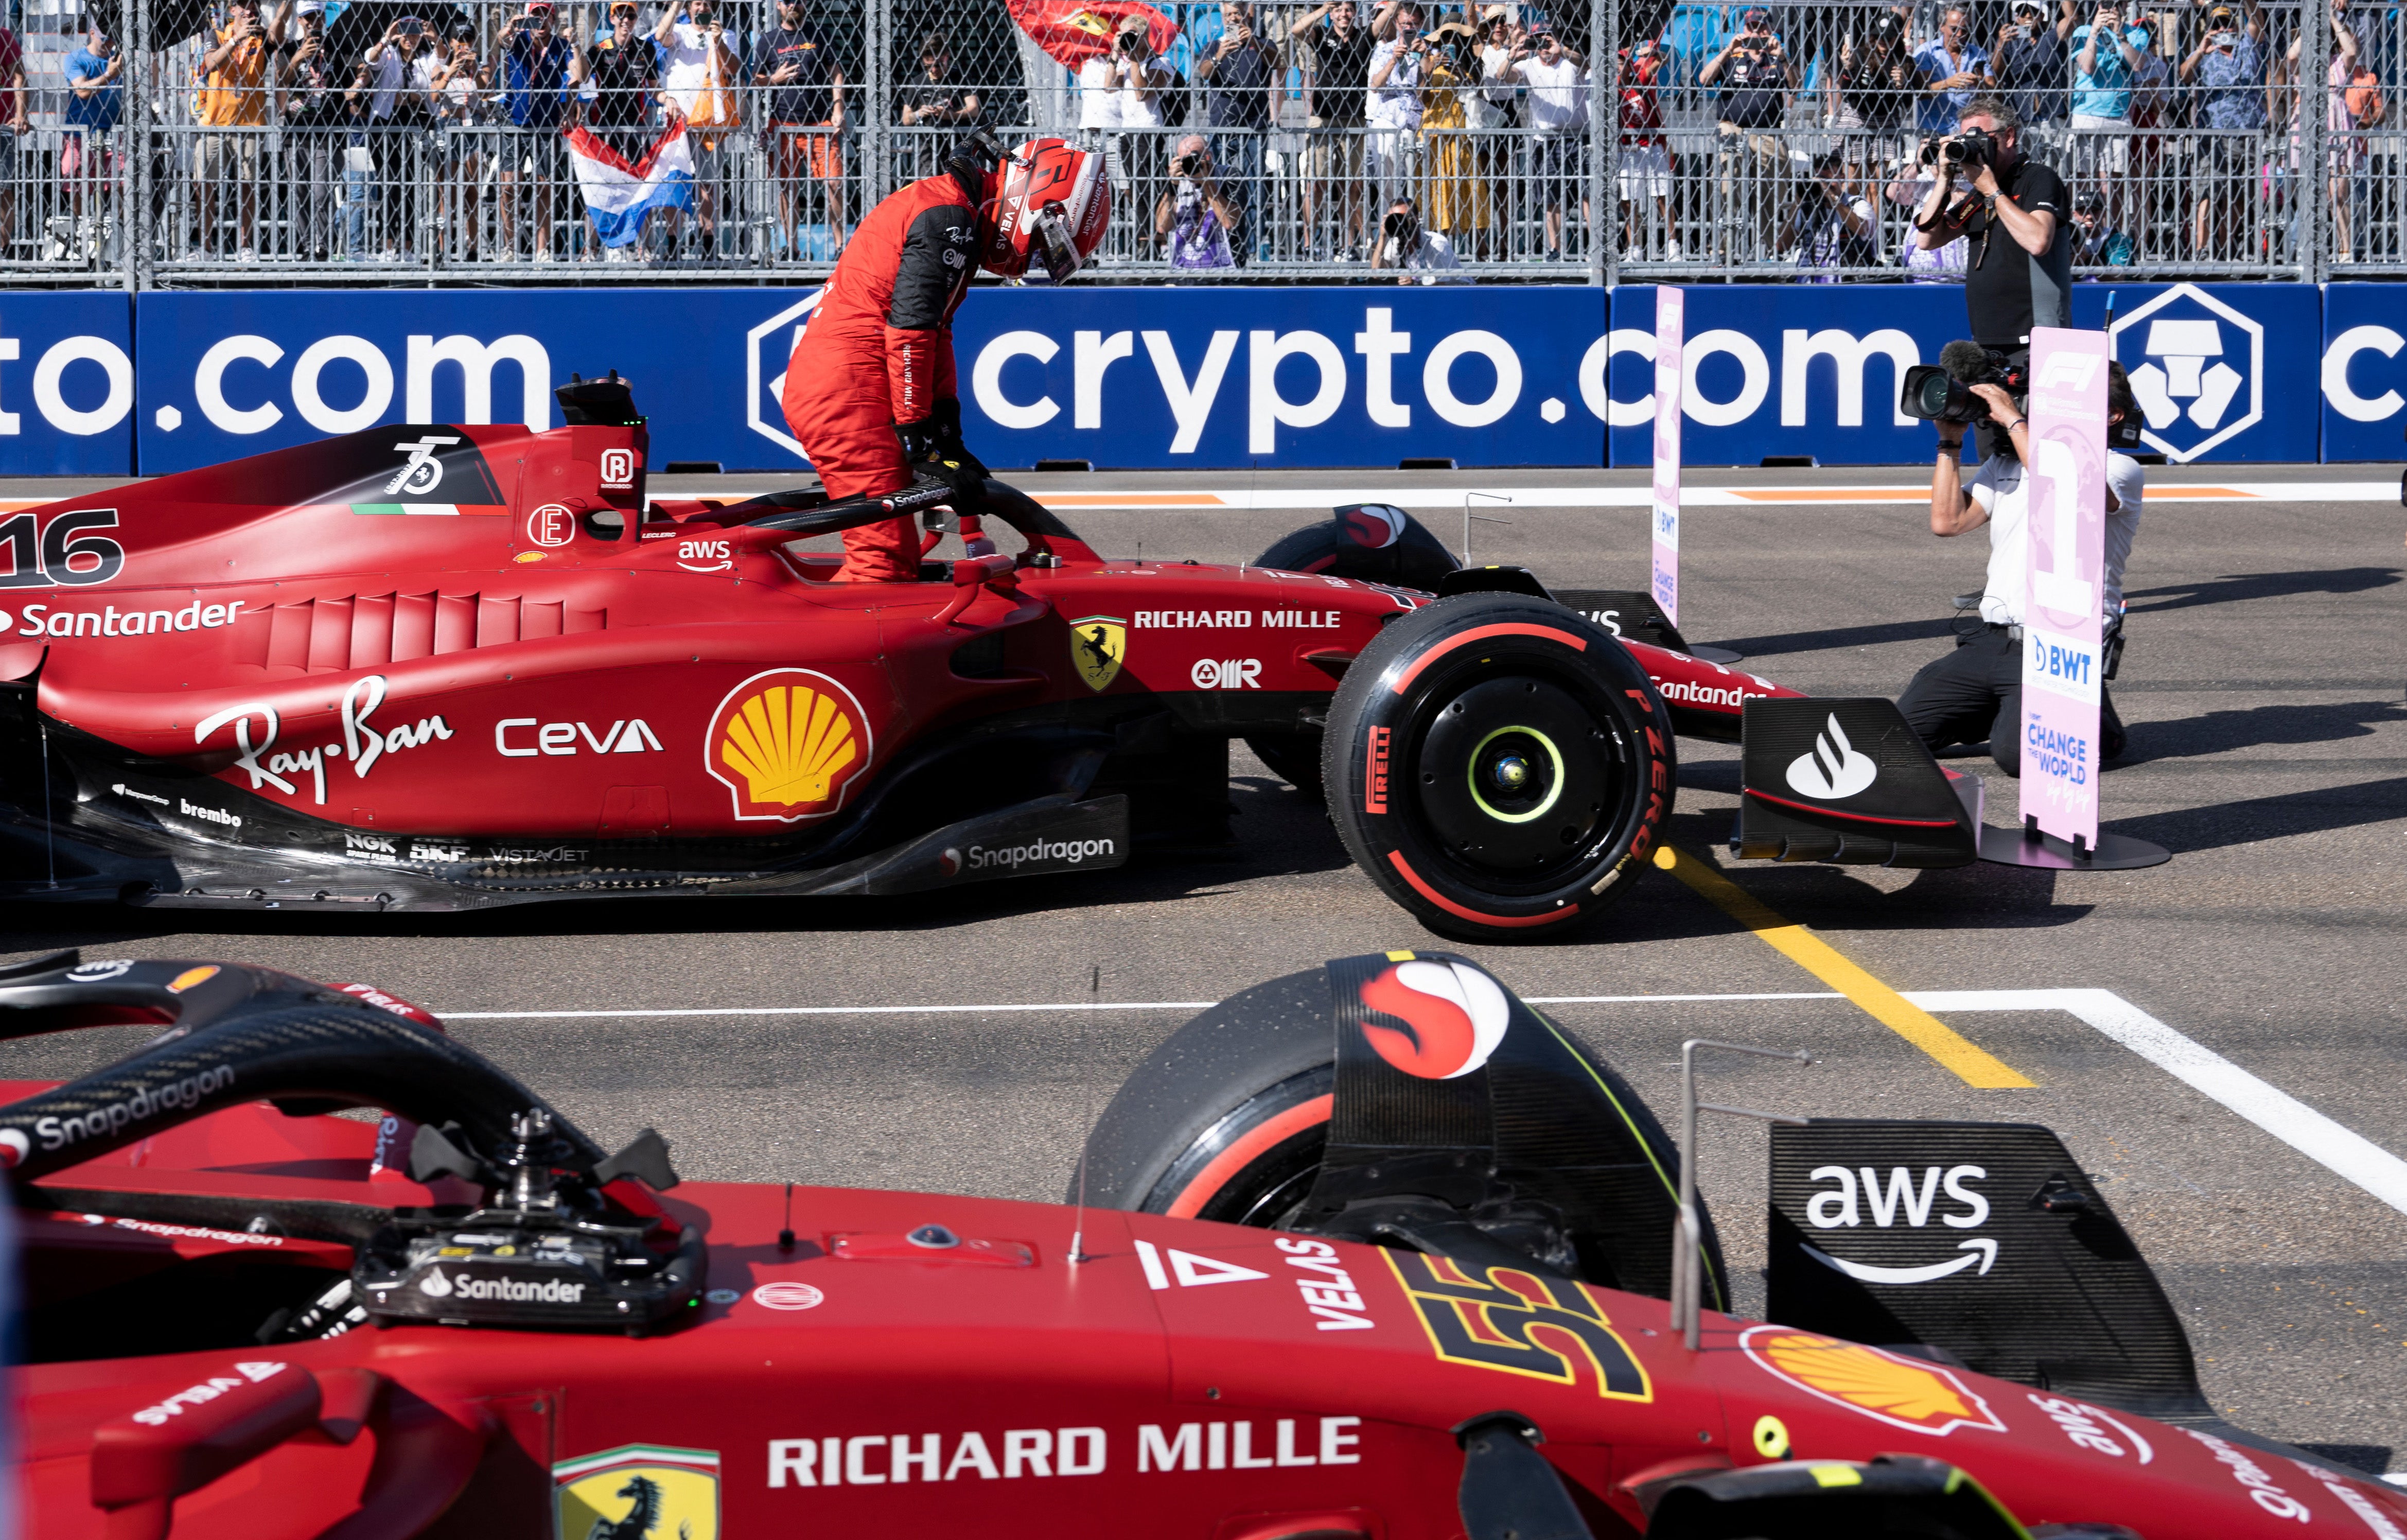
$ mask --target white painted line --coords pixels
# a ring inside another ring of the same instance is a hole
[[[444,1020],[487,1020],[888,1015],[1030,1012],[1133,1011],[1207,1008],[1217,1001],[1161,1001],[1153,1002],[1079,1002],[1054,1004],[977,1004],[792,1007],[741,1007],[527,1011],[437,1011]],[[1525,1003],[1534,1005],[1617,1003],[1690,1003],[1835,999],[1841,996],[1828,992],[1526,997]]]
[[[2111,991],[2099,989],[2051,989],[2020,991],[1908,991],[1904,998],[1931,1012],[2001,1010],[2064,1010],[2400,1212],[2407,1213],[2407,1162],[2181,1034]]]

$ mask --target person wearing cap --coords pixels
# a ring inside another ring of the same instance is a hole
[[[1842,42],[1839,69],[1827,73],[1830,121],[1857,143],[1857,156],[1864,164],[1900,156],[1903,139],[1925,84],[1923,69],[1904,45],[1904,21],[1892,11],[1875,12],[1864,33]]]
[[[611,0],[608,13],[609,34],[585,48],[577,58],[575,78],[582,100],[585,123],[595,135],[632,164],[642,159],[654,137],[654,86],[657,80],[657,56],[649,39],[638,31],[638,7],[634,0]],[[604,261],[613,263],[631,262],[633,247],[616,247],[605,250]],[[605,250],[588,214],[589,233],[585,261]]]
[[[1812,176],[1780,234],[1777,250],[1784,253],[1794,250],[1799,268],[1828,273],[1827,277],[1800,281],[1836,282],[1836,269],[1877,266],[1880,259],[1879,238],[1872,204],[1863,187],[1860,164],[1850,164],[1847,150],[1834,149],[1816,154],[1812,164]]]
[[[447,55],[435,65],[429,93],[436,129],[434,139],[440,167],[430,242],[449,259],[470,263],[477,262],[481,232],[481,175],[485,129],[497,114],[490,70],[477,59],[475,25],[462,19],[449,28]]]
[[[2077,21],[2075,0],[2059,0],[2060,14],[2053,25],[2047,21],[2042,0],[2015,0],[2010,21],[2000,29],[1991,55],[1991,74],[1998,92],[2014,105],[2025,123],[2036,129],[2060,121],[2065,115],[2069,84],[2067,43]]]
[[[755,84],[766,84],[767,135],[772,145],[772,173],[778,190],[780,230],[801,250],[811,199],[823,204],[825,223],[832,237],[840,238],[849,213],[842,140],[846,125],[847,80],[828,44],[808,18],[808,0],[777,0],[776,27],[762,32],[755,40],[751,67]]]
[[[343,93],[345,79],[341,64],[327,48],[323,0],[299,0],[294,11],[298,33],[277,56],[278,116],[285,126],[286,186],[292,212],[292,252],[316,264],[330,261],[335,247],[335,211],[349,113]]]
[[[2257,0],[2247,0],[2244,22],[2228,4],[2210,8],[2199,44],[2179,64],[2179,80],[2192,90],[2194,123],[2200,133],[2193,172],[2198,198],[2193,214],[2193,250],[2201,258],[2225,261],[2238,255],[2234,237],[2247,231],[2256,170],[2262,163],[2262,135],[2267,123],[2261,48],[2265,23]]]
[[[1955,122],[1964,106],[1988,82],[1989,54],[1973,39],[1969,12],[1963,6],[1950,6],[1942,12],[1937,34],[1914,56],[1923,78],[1918,127],[1925,134],[1943,134]]]
[[[1310,135],[1308,178],[1303,188],[1304,220],[1314,244],[1313,257],[1334,256],[1349,261],[1360,254],[1367,208],[1363,135],[1373,37],[1360,21],[1356,0],[1327,0],[1291,22],[1289,33],[1303,64],[1307,131]],[[1323,221],[1332,226],[1324,235]]]
[[[577,50],[551,0],[531,0],[508,21],[499,67],[506,117],[515,132],[499,135],[506,145],[498,170],[498,202],[503,246],[513,261],[520,250],[518,229],[522,211],[532,211],[531,257],[536,264],[553,262],[554,192],[572,176],[561,133],[575,95],[571,78]]]
[[[1716,107],[1719,213],[1716,236],[1716,254],[1725,264],[1769,258],[1782,198],[1791,177],[1789,151],[1779,132],[1800,78],[1798,67],[1773,29],[1771,11],[1758,5],[1744,11],[1741,27],[1699,72],[1699,84],[1719,87]]]
[[[204,82],[199,117],[206,128],[229,131],[203,135],[193,149],[203,252],[209,252],[231,204],[236,234],[236,262],[256,264],[255,234],[261,150],[267,110],[266,77],[272,53],[281,46],[293,0],[283,0],[272,24],[262,28],[259,0],[231,0],[225,26],[213,34],[214,45],[203,53],[198,68]]]
[[[115,131],[121,113],[123,59],[103,24],[95,17],[86,45],[68,53],[62,69],[70,93],[62,118],[68,131],[63,137],[59,172],[78,215],[82,212],[87,179],[98,185],[115,175],[118,157],[93,141]]]
[[[2129,266],[2135,262],[2136,244],[2131,235],[2112,223],[2104,198],[2094,191],[2080,195],[2073,209],[2074,240],[2073,262],[2086,266]]]
[[[381,191],[384,228],[380,262],[401,261],[408,250],[406,236],[431,113],[434,61],[424,20],[413,14],[397,18],[366,54],[374,83],[366,118],[374,179]]]
[[[1622,58],[1618,93],[1617,200],[1622,217],[1624,253],[1631,259],[1644,259],[1659,246],[1665,260],[1678,262],[1684,257],[1669,208],[1674,186],[1674,167],[1661,114],[1662,78],[1672,57],[1669,50],[1658,39],[1649,38],[1635,43]],[[1651,225],[1641,224],[1642,200],[1652,198],[1655,215]]]
[[[979,93],[952,78],[953,58],[948,36],[941,31],[931,31],[923,37],[919,50],[920,76],[897,89],[895,95],[899,121],[903,126],[932,127],[961,127],[978,121],[984,107]]]

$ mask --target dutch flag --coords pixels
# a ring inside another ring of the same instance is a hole
[[[633,164],[581,124],[567,129],[565,136],[582,194],[603,245],[615,249],[632,244],[640,237],[647,216],[658,209],[693,210],[692,168],[686,121],[675,116],[639,160]]]

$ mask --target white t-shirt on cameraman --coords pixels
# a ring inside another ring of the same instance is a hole
[[[2024,624],[2028,560],[2028,471],[2019,459],[1995,454],[1981,465],[1964,489],[1988,515],[1991,550],[1981,610],[1982,620],[1993,624]],[[2116,506],[2106,515],[2103,546],[2105,572],[2103,614],[2111,616],[2121,606],[2123,571],[2133,544],[2142,511],[2145,469],[2129,455],[2109,452],[2105,484]]]

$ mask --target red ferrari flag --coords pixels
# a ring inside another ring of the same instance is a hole
[[[1129,16],[1142,17],[1147,21],[1151,50],[1158,54],[1171,48],[1178,29],[1169,18],[1140,0],[1007,0],[1007,8],[1016,24],[1049,56],[1074,70],[1090,59],[1107,54],[1119,23]]]

